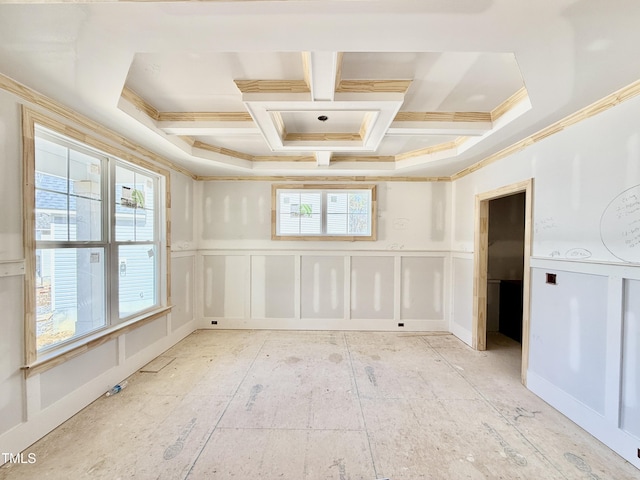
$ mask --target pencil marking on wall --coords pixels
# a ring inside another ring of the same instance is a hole
[[[187,438],[195,426],[197,419],[193,417],[182,430],[180,435],[173,444],[169,445],[165,450],[163,456],[164,460],[169,460],[177,456],[182,450],[185,442]]]
[[[373,298],[373,303],[374,303],[373,307],[376,312],[379,312],[381,309],[381,304],[382,292],[381,288],[382,280],[380,272],[376,272],[374,276],[374,286],[372,294]]]
[[[410,309],[412,304],[411,299],[411,269],[408,267],[404,269],[403,278],[401,290],[402,296],[402,306],[406,309]]]
[[[374,368],[370,366],[366,366],[365,369],[366,375],[367,373],[368,378],[372,385],[377,387],[377,379],[375,373]]]
[[[565,253],[565,258],[570,259],[586,259],[591,257],[592,255],[591,251],[588,250],[583,248],[573,248],[569,250]]]
[[[606,207],[601,217],[600,224],[600,233],[603,244],[612,255],[621,260],[632,263],[640,263],[640,184],[624,191],[615,197]]]
[[[320,263],[315,261],[313,268],[313,311],[317,314],[320,310]]]
[[[603,480],[599,476],[592,472],[591,466],[581,457],[577,455],[570,452],[565,452],[564,457],[567,461],[575,466],[579,470],[588,474],[586,478],[590,480]]]
[[[517,465],[522,467],[526,466],[528,462],[524,456],[520,454],[514,449],[510,445],[495,429],[485,422],[482,422],[484,426],[491,435],[493,437],[496,439],[502,448],[504,453],[508,459],[508,460]]]
[[[558,228],[558,223],[554,217],[548,216],[550,217],[545,217],[535,222],[534,229],[535,233],[540,233]]]
[[[393,220],[392,228],[395,230],[406,230],[410,222],[410,219],[406,218],[397,218]]]
[[[254,404],[258,395],[262,390],[263,392],[263,385],[259,384],[255,384],[251,389],[249,399],[246,404],[246,409],[247,411],[251,411]]]
[[[338,307],[338,288],[337,271],[334,267],[330,271],[330,276],[331,282],[330,280],[331,294],[331,308],[335,311]]]

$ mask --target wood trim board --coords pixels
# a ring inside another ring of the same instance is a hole
[[[143,315],[135,320],[123,323],[125,330],[119,325],[108,327],[94,339],[69,348],[64,346],[58,349],[43,361],[39,361],[36,340],[35,253],[36,247],[35,228],[35,124],[71,138],[101,151],[106,154],[145,168],[158,174],[164,184],[165,193],[163,218],[165,223],[165,229],[159,243],[165,245],[165,254],[161,261],[165,273],[161,281],[161,288],[164,292],[164,302],[169,306],[171,299],[171,181],[170,172],[154,163],[139,157],[85,133],[68,122],[61,122],[23,105],[21,110],[22,114],[23,166],[23,213],[24,217],[23,228],[23,242],[25,255],[24,300],[25,363],[28,374],[50,368],[71,358],[69,351],[80,352],[104,343],[97,340],[111,336],[111,332],[117,332],[116,336],[143,325],[149,321],[149,315]],[[171,308],[164,306],[157,309],[166,314]],[[39,365],[37,369],[31,370],[31,365]]]
[[[494,190],[476,195],[475,200],[474,257],[472,335],[472,348],[482,351],[486,349],[487,272],[488,266],[489,201],[518,193],[525,193],[525,217],[523,287],[522,340],[522,359],[521,376],[522,382],[526,387],[526,378],[529,356],[530,314],[530,265],[532,234],[533,179],[523,181],[505,186]]]

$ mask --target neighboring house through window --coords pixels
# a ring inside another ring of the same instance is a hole
[[[132,319],[163,306],[163,298],[161,277],[162,269],[161,199],[163,192],[162,176],[36,125],[34,142],[35,230],[35,340],[37,353],[45,352]]]

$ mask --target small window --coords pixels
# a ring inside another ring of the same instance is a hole
[[[273,205],[272,237],[275,240],[293,240],[322,238],[333,240],[375,240],[376,200],[375,185],[360,186],[344,185],[275,185],[272,187]]]

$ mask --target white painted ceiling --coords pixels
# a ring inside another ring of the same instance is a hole
[[[380,1],[352,0],[258,1],[31,3],[0,3],[0,72],[97,121],[199,175],[351,175],[450,176],[640,78],[640,3],[635,0],[456,0],[402,0]],[[244,113],[244,120],[168,121],[151,117],[124,93],[133,91],[138,100],[160,113]],[[507,101],[507,114],[491,121],[404,120],[396,114],[490,114]],[[242,91],[241,80],[302,81],[307,76],[308,92]],[[404,90],[366,92],[361,81],[409,80]],[[355,91],[335,91],[336,78],[356,84]],[[516,102],[508,103],[523,87],[527,92]],[[325,123],[316,120],[321,114],[329,117]]]

